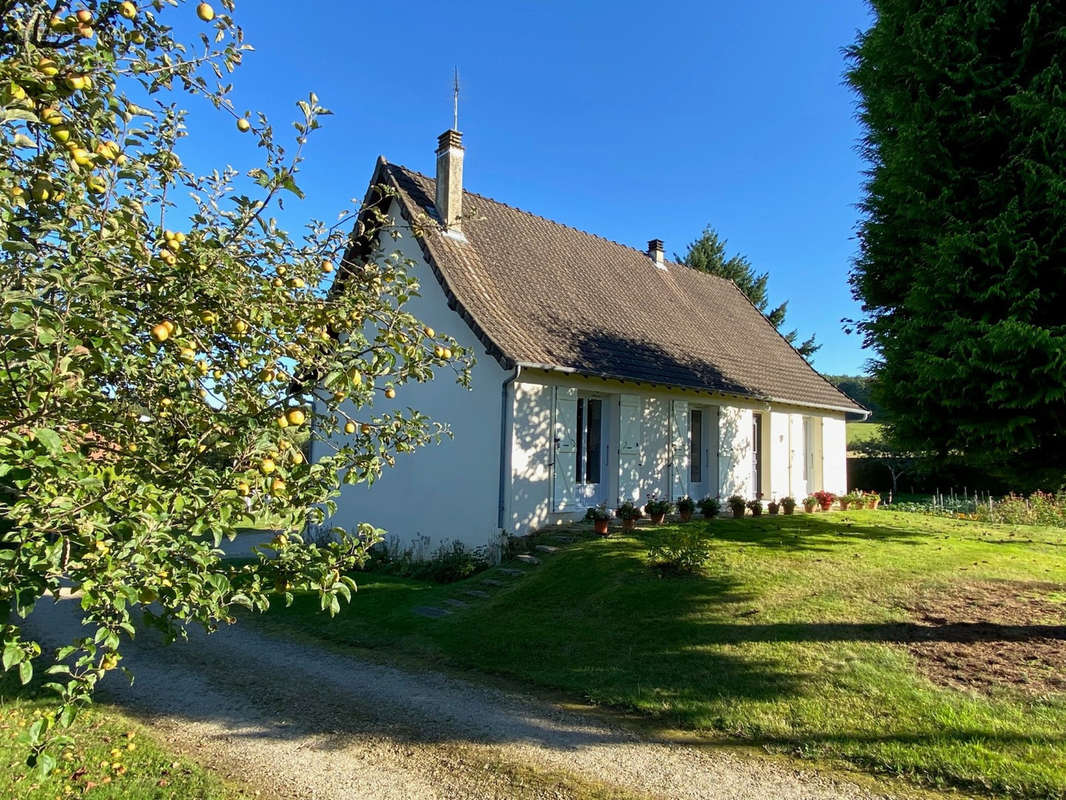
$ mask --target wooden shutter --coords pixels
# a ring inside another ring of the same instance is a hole
[[[622,394],[620,400],[619,455],[619,501],[631,500],[640,502],[641,461],[640,457],[641,437],[641,398],[636,395]]]
[[[690,441],[689,430],[689,405],[687,401],[674,400],[672,404],[671,427],[671,483],[672,499],[677,499],[688,494],[689,478]]]
[[[577,420],[577,389],[556,386],[553,413],[554,427],[553,458],[553,511],[568,511],[576,507],[576,478]]]

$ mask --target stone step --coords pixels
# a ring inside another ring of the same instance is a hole
[[[515,560],[527,564],[536,565],[540,563],[540,559],[534,556],[527,554],[520,554],[515,557]]]
[[[526,574],[526,570],[511,568],[498,568],[497,571],[499,573],[511,576],[520,576]]]
[[[498,587],[507,585],[508,584],[504,581],[486,578],[486,579],[479,580],[481,584],[494,587]]]
[[[484,591],[471,589],[473,590],[465,590],[464,595],[483,599],[490,597],[489,593]]]
[[[469,604],[461,600],[452,598],[448,598],[443,601],[449,605],[459,609],[464,609],[469,608]]]
[[[548,553],[553,553],[557,552],[560,548],[556,546],[541,544],[535,546],[535,549],[538,551]]]
[[[437,618],[449,615],[453,612],[440,608],[428,606],[418,606],[413,609],[414,613],[420,616],[431,618]]]

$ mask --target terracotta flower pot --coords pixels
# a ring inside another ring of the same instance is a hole
[[[622,530],[625,532],[631,532],[635,530],[637,519],[622,519]]]
[[[850,505],[850,501],[839,500],[840,506],[840,510],[843,511],[848,510]]]
[[[782,507],[782,510],[783,514],[788,515],[793,515],[794,513],[794,507],[789,506],[791,507]]]
[[[681,522],[689,522],[693,516],[693,512],[690,510],[680,510],[679,513]]]
[[[733,517],[739,519],[745,516],[745,509],[732,509]]]
[[[665,519],[665,513],[661,513],[663,514],[649,515],[651,523],[655,525],[660,525],[664,523]]]
[[[712,519],[718,515],[708,510],[706,510],[701,512],[703,517],[706,519]]]
[[[867,500],[867,508],[872,510],[878,508],[880,501],[881,500],[878,498]]]
[[[807,513],[812,513],[816,507],[816,503],[808,503],[810,504],[804,503],[804,511]]]
[[[602,536],[608,535],[609,531],[609,519],[596,519],[594,522],[594,529],[596,533]]]
[[[827,502],[823,502],[820,504],[821,510],[826,512],[830,510],[832,505],[832,501]]]

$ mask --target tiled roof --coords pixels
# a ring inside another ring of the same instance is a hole
[[[445,234],[435,225],[419,239],[452,304],[505,367],[520,364],[567,370],[585,375],[636,381],[854,411],[864,410],[810,367],[732,282],[667,261],[661,270],[646,253],[464,191],[462,239]],[[408,220],[434,218],[435,181],[427,176],[381,160],[373,181],[394,185]]]

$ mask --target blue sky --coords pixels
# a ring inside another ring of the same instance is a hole
[[[460,124],[467,150],[464,181],[469,190],[641,249],[650,238],[662,238],[669,254],[678,253],[710,223],[761,270],[770,271],[771,301],[790,300],[787,324],[822,341],[814,366],[826,373],[860,372],[867,357],[856,336],[843,334],[840,318],[858,315],[847,281],[855,237],[863,164],[856,151],[855,97],[842,84],[842,51],[872,19],[863,0],[761,0],[690,3],[356,3],[328,0],[301,3],[238,0],[236,18],[255,50],[235,77],[237,107],[266,112],[279,132],[296,116],[294,103],[312,90],[333,113],[310,141],[301,182],[308,200],[289,206],[286,223],[295,229],[303,216],[332,220],[350,199],[363,195],[377,156],[432,174],[436,136],[451,125],[451,69],[458,64],[462,86]],[[212,112],[200,108],[190,119],[189,160],[197,169],[231,163],[244,169],[255,165],[254,141]]]

